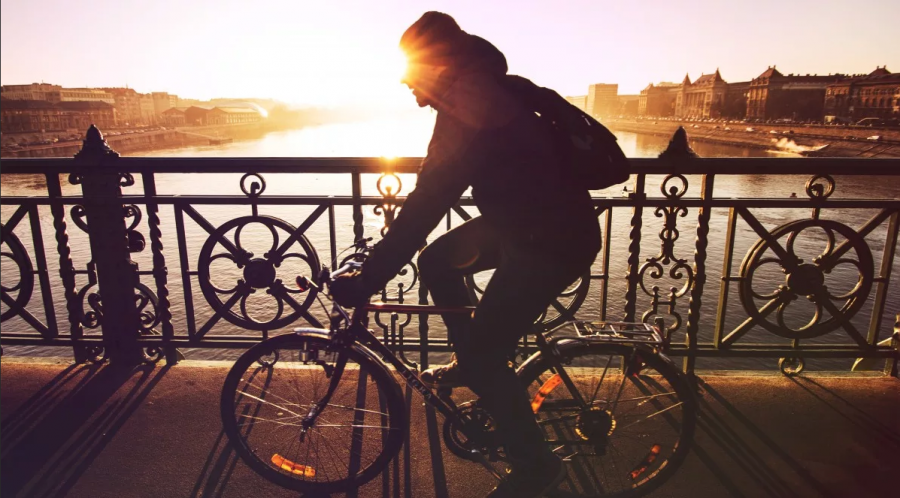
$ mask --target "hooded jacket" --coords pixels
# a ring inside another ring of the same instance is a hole
[[[442,90],[434,106],[437,115],[431,142],[420,168],[416,187],[408,196],[386,235],[376,246],[364,265],[363,276],[365,287],[375,293],[397,274],[423,244],[429,234],[469,187],[481,215],[508,243],[562,257],[566,246],[577,243],[588,249],[599,250],[599,228],[588,190],[569,182],[563,175],[550,133],[545,124],[501,86],[508,68],[504,55],[488,41],[467,34],[466,46],[454,64],[442,74],[438,87]]]

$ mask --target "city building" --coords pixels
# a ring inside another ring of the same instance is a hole
[[[102,102],[114,106],[115,102],[114,96],[110,93],[100,89],[82,88],[61,88],[59,102]]]
[[[167,110],[174,107],[178,107],[178,96],[170,94],[166,92],[153,92],[151,94],[154,104],[155,114],[160,115]]]
[[[22,100],[45,101],[55,103],[60,101],[60,93],[62,89],[61,85],[57,85],[42,83],[33,83],[28,85],[3,85],[0,89],[0,96],[6,99],[13,100]]]
[[[192,106],[184,110],[184,124],[188,126],[200,126],[208,124],[207,120],[210,109],[205,107],[197,106]]]
[[[64,120],[62,111],[57,105],[46,100],[26,99],[9,99],[4,96],[0,100],[0,132],[5,133],[38,132],[60,130],[68,128],[67,124]]]
[[[885,67],[878,67],[870,73],[865,75],[855,75],[831,84],[826,88],[824,104],[824,119],[826,123],[839,122],[856,122],[865,118],[900,118],[900,74],[893,74]]]
[[[583,111],[586,111],[587,97],[585,94],[584,96],[569,96],[564,98],[571,104]]]
[[[249,123],[261,121],[261,114],[255,109],[250,108],[228,107],[215,107],[208,112],[207,119],[207,123],[213,125],[234,124]]]
[[[713,74],[703,74],[692,83],[687,74],[681,86],[681,90],[676,97],[675,116],[680,117],[711,118],[721,117],[724,106],[727,84],[722,78],[718,69]]]
[[[102,130],[117,127],[116,111],[114,105],[100,101],[64,101],[56,104],[62,111],[67,123],[67,128],[75,128],[81,130],[87,130],[91,124],[95,125]]]
[[[826,89],[829,85],[844,79],[845,75],[798,75],[790,74],[786,76],[777,70],[775,66],[771,66],[751,82],[749,86],[746,117],[750,119],[788,119],[801,121],[810,120],[820,121],[823,115]]]
[[[616,113],[618,105],[618,84],[605,84],[600,83],[589,85],[585,108],[585,112],[596,118],[612,115]]]
[[[180,107],[173,107],[163,112],[160,116],[160,120],[163,125],[167,127],[174,127],[185,126],[186,122],[185,112],[188,108]]]
[[[82,132],[86,131],[91,124],[95,124],[102,129],[116,127],[116,115],[114,106],[104,102],[88,101],[79,101],[54,103],[44,100],[20,100],[3,98],[0,110],[3,133],[42,132],[72,130]]]
[[[618,95],[618,109],[615,114],[627,116],[634,116],[638,115],[639,103],[640,95]]]
[[[141,119],[142,122],[147,125],[155,125],[159,123],[159,116],[156,112],[154,102],[151,94],[139,94]]]
[[[115,105],[114,95],[101,89],[81,88],[64,88],[58,85],[39,83],[35,83],[28,85],[2,85],[2,96],[11,100],[40,100],[53,103],[83,101],[103,102],[111,105]]]
[[[134,90],[129,88],[104,88],[103,90],[113,95],[114,99],[114,106],[116,110],[116,115],[119,126],[129,127],[133,127],[147,124],[143,118],[141,106],[141,95]]]
[[[666,82],[662,82],[655,85],[651,83],[641,91],[638,101],[638,116],[659,117],[673,116],[675,112],[675,105],[677,97],[681,89],[681,85],[676,83]]]
[[[728,83],[726,89],[724,104],[722,108],[721,117],[725,117],[735,119],[742,119],[746,117],[748,95],[749,95],[750,84],[749,80],[744,82]]]

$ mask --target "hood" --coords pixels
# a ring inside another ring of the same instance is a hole
[[[485,72],[497,76],[503,76],[508,72],[508,66],[504,54],[492,44],[486,40],[478,36],[467,34],[462,39],[458,52],[452,57],[449,72],[459,75],[477,72]]]

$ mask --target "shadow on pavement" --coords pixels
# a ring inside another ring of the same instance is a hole
[[[30,398],[3,422],[2,487],[2,496],[56,497],[64,495],[70,490],[167,371],[168,367],[143,366],[135,369],[76,365],[65,369]],[[134,382],[129,391],[116,394],[128,382]]]
[[[828,388],[814,379],[806,377],[790,379],[809,394],[818,400],[825,406],[844,419],[859,428],[873,438],[873,442],[880,445],[886,443],[894,448],[895,452],[900,453],[900,431],[884,424],[870,414],[856,406],[833,390]]]
[[[698,427],[710,440],[736,464],[727,467],[742,469],[759,487],[754,492],[763,491],[767,497],[789,497],[804,494],[781,476],[781,466],[774,466],[754,448],[761,442],[769,450],[778,456],[781,464],[791,469],[804,480],[806,485],[815,490],[822,496],[833,496],[826,486],[816,479],[782,447],[761,430],[746,416],[710,385],[699,378],[698,383],[713,401],[726,409],[727,417],[718,414],[710,401],[701,396]],[[747,496],[710,457],[706,463],[724,486],[735,496]],[[758,441],[748,441],[747,437],[741,435],[734,425],[738,426],[751,435]],[[703,461],[705,449],[698,443],[693,449]]]

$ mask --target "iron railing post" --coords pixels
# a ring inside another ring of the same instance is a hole
[[[683,369],[686,373],[693,374],[695,366],[696,354],[698,343],[699,322],[701,306],[701,301],[706,279],[706,270],[705,265],[707,254],[710,214],[710,208],[708,203],[713,194],[714,174],[704,174],[702,178],[701,191],[701,199],[703,203],[698,209],[698,222],[695,246],[694,270],[694,278],[690,286],[689,310],[685,341],[688,351],[684,359]],[[686,132],[683,127],[679,127],[674,134],[666,150],[658,156],[662,159],[672,161],[673,164],[683,163],[698,157],[689,145]]]
[[[117,166],[118,154],[109,147],[96,127],[92,125],[88,131],[81,150],[75,157],[75,164],[79,171],[71,175],[71,183],[81,183],[82,187],[92,259],[97,269],[99,292],[102,304],[100,315],[104,346],[111,361],[118,364],[137,364],[144,359],[137,340],[140,334],[140,323],[135,298],[135,289],[138,282],[137,265],[131,260],[125,221],[125,208],[122,203],[122,186],[132,185],[134,181],[130,174],[119,172]]]
[[[67,314],[70,335],[73,342],[73,355],[76,363],[81,363],[87,360],[87,355],[84,348],[79,342],[83,336],[83,327],[81,321],[81,309],[76,290],[75,270],[72,258],[65,216],[65,207],[59,199],[62,195],[61,186],[58,173],[47,173],[45,177],[47,183],[48,197],[53,201],[50,206],[57,244],[57,252],[59,256],[60,276],[63,287],[63,294],[66,302]]]
[[[625,296],[624,322],[634,322],[636,316],[637,290],[639,283],[640,256],[643,204],[646,199],[645,186],[645,174],[639,173],[635,176],[634,191],[630,196],[634,203],[629,236],[630,241],[629,245],[628,266],[626,277],[627,286]]]
[[[167,364],[176,364],[179,358],[177,350],[170,342],[174,336],[174,328],[172,324],[171,304],[169,299],[168,278],[168,270],[165,259],[160,227],[159,208],[157,203],[147,203],[149,233],[151,240],[151,246],[153,266],[153,276],[157,287],[158,303],[157,313],[162,329],[163,340],[165,341],[164,352]],[[155,176],[152,172],[145,172],[141,175],[145,196],[153,197],[157,195]]]
[[[354,237],[354,242],[364,238],[365,237],[363,221],[361,183],[361,175],[358,171],[354,171],[351,175],[352,187],[352,213]]]

